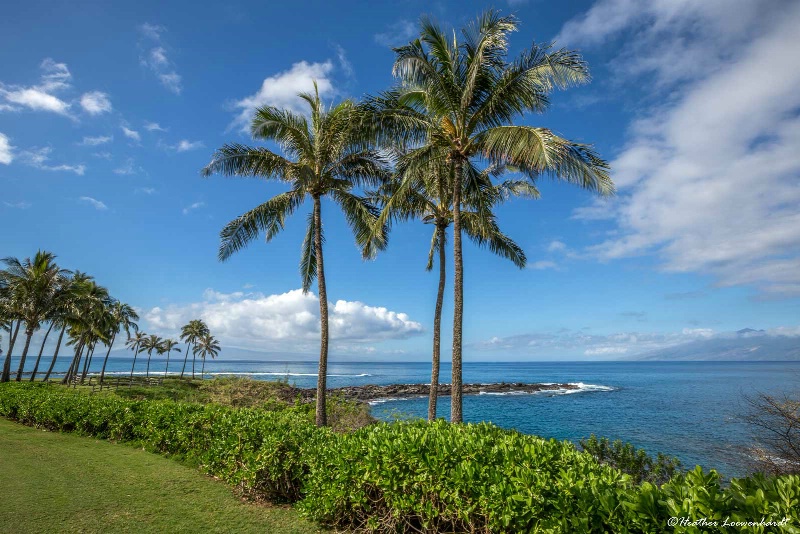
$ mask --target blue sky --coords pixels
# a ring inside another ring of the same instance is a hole
[[[42,248],[56,252],[62,265],[91,273],[118,298],[141,309],[141,328],[170,336],[186,318],[205,317],[232,356],[242,347],[248,356],[313,355],[317,332],[315,295],[302,296],[297,268],[305,218],[298,216],[273,243],[256,242],[223,265],[216,260],[219,229],[230,219],[280,191],[280,184],[198,176],[214,149],[227,141],[248,142],[243,126],[254,105],[299,106],[294,95],[317,79],[325,99],[357,98],[391,86],[392,45],[409,40],[422,13],[459,28],[489,6],[517,15],[521,24],[512,41],[514,55],[536,40],[581,49],[593,70],[592,84],[555,94],[548,114],[521,118],[521,122],[551,127],[569,138],[593,143],[611,163],[620,194],[603,203],[569,186],[543,181],[541,201],[513,201],[497,210],[501,225],[526,251],[530,266],[523,270],[469,245],[466,251],[465,355],[469,359],[613,359],[752,326],[780,335],[800,335],[800,80],[796,52],[800,47],[800,8],[793,2],[761,1],[613,0],[561,3],[517,0],[513,2],[295,2],[289,3],[83,2],[79,8],[63,3],[11,2],[0,24],[0,255],[25,257]],[[394,228],[389,249],[373,262],[362,262],[343,220],[332,204],[324,204],[327,280],[332,309],[333,353],[339,359],[427,359],[437,278],[424,270],[431,228],[416,222]],[[444,332],[449,332],[451,309],[446,304]]]

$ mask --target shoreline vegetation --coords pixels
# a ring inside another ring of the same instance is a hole
[[[508,533],[537,531],[558,533],[589,532],[649,533],[665,531],[670,517],[726,519],[737,522],[767,521],[789,526],[782,531],[795,532],[800,520],[800,475],[769,477],[760,474],[723,483],[718,473],[697,468],[684,472],[668,461],[649,459],[632,447],[591,438],[583,451],[568,441],[548,440],[483,423],[452,424],[444,421],[367,422],[338,431],[315,425],[315,412],[312,404],[274,399],[273,392],[282,390],[283,384],[241,379],[197,381],[174,379],[168,382],[180,400],[164,399],[165,387],[124,388],[92,394],[90,388],[40,383],[0,383],[0,416],[30,426],[131,444],[193,466],[229,484],[240,497],[277,504],[292,504],[305,518],[334,529],[376,532],[443,532]],[[327,418],[334,423],[332,408],[360,406],[333,396],[327,406]],[[710,528],[705,531],[725,533],[725,528]]]

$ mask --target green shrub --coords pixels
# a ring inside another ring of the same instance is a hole
[[[644,450],[635,448],[632,444],[624,443],[620,440],[611,441],[607,438],[597,438],[593,433],[588,439],[580,441],[580,447],[594,457],[598,462],[614,467],[631,476],[633,481],[637,484],[644,482],[649,482],[660,485],[666,482],[682,471],[682,463],[676,458],[659,453],[655,458],[647,454]]]
[[[291,407],[278,411],[155,400],[136,400],[104,395],[90,395],[50,384],[0,384],[0,416],[38,427],[136,443],[152,451],[182,457],[237,488],[244,496],[277,502],[295,502],[306,515],[326,525],[378,532],[538,532],[561,533],[606,532],[623,533],[680,532],[800,532],[800,476],[767,477],[759,475],[733,481],[723,489],[717,472],[698,469],[676,475],[664,484],[636,483],[632,477],[565,442],[547,440],[498,428],[490,424],[457,424],[418,421],[371,425],[348,435],[314,427],[307,406]],[[779,526],[724,527],[723,523],[762,521],[785,521]],[[699,521],[717,522],[717,526],[692,524]],[[670,527],[669,518],[676,518],[681,522]],[[621,458],[631,458],[627,448]]]

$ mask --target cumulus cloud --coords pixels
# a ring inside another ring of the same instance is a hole
[[[191,212],[195,210],[199,209],[205,206],[205,202],[196,202],[186,207],[182,210],[183,215],[187,215]]]
[[[249,126],[256,108],[264,106],[272,106],[290,109],[299,113],[305,113],[308,109],[302,100],[296,96],[299,92],[313,92],[313,84],[315,80],[321,97],[335,93],[331,77],[334,67],[332,62],[312,63],[302,61],[292,65],[290,69],[265,78],[259,90],[254,94],[233,103],[233,109],[240,110],[232,125],[245,131],[249,131]]]
[[[91,115],[97,115],[112,111],[112,106],[110,100],[107,94],[99,91],[91,91],[83,94],[80,100],[81,107],[88,113]]]
[[[147,195],[153,195],[156,191],[156,189],[148,187],[141,187],[143,188],[138,188],[133,192],[137,193],[141,193]]]
[[[612,163],[613,177],[619,189],[618,199],[601,210],[597,204],[575,212],[574,217],[595,219],[604,214],[610,215],[618,228],[609,239],[590,248],[589,252],[604,260],[654,253],[661,257],[663,269],[673,272],[697,272],[714,275],[721,286],[744,285],[756,287],[766,297],[800,296],[800,190],[797,185],[800,174],[800,70],[787,68],[800,44],[800,4],[738,0],[734,2],[688,2],[681,0],[646,2],[600,0],[588,13],[564,26],[561,37],[571,42],[586,43],[603,42],[622,34],[630,36],[617,62],[628,63],[628,72],[634,75],[652,74],[670,97],[645,111],[630,127],[628,143]]]
[[[557,268],[557,264],[553,261],[545,260],[542,260],[531,263],[528,267],[535,270],[542,270],[553,269]]]
[[[387,27],[385,31],[374,35],[375,42],[383,46],[390,47],[396,47],[407,43],[417,35],[418,29],[416,24],[408,20],[400,20]]]
[[[79,200],[90,205],[99,211],[104,211],[108,209],[107,205],[101,201],[89,196],[82,196]]]
[[[15,147],[12,146],[8,137],[4,134],[0,132],[0,163],[7,165],[11,163],[14,159],[14,155],[13,151]]]
[[[113,136],[94,136],[96,137],[88,136],[84,136],[82,142],[78,143],[83,146],[97,146],[109,143],[113,140]]]
[[[25,151],[20,154],[20,159],[26,164],[37,169],[47,171],[59,171],[72,172],[78,175],[83,175],[86,169],[85,165],[81,164],[77,165],[60,164],[56,165],[49,164],[52,148],[48,147],[35,148]]]
[[[314,349],[319,337],[319,305],[317,297],[312,293],[305,294],[299,289],[280,294],[269,295],[238,292],[226,294],[209,289],[205,292],[203,301],[182,306],[156,307],[142,314],[150,329],[167,334],[175,334],[189,319],[202,318],[209,327],[225,344],[253,349],[305,351]],[[404,314],[354,301],[340,300],[330,304],[329,313],[331,341],[340,345],[355,344],[361,345],[395,339],[403,339],[419,334],[423,331],[422,326]]]
[[[40,65],[41,74],[40,83],[32,86],[7,85],[0,83],[0,96],[8,102],[3,109],[15,111],[20,106],[35,111],[45,111],[65,115],[69,115],[70,104],[54,94],[69,88],[72,76],[66,64],[57,62],[47,57]]]
[[[163,26],[146,23],[138,26],[143,39],[139,42],[140,52],[140,63],[151,71],[165,88],[176,95],[180,95],[182,91],[182,77],[177,73],[173,62],[169,59],[167,50],[164,45],[162,36],[167,30]]]

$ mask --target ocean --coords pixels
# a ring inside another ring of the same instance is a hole
[[[747,409],[745,397],[764,392],[777,395],[800,391],[800,362],[716,362],[468,362],[464,364],[464,383],[529,382],[567,382],[581,385],[577,391],[545,392],[533,394],[480,395],[464,397],[464,418],[471,422],[489,421],[502,427],[547,437],[577,441],[592,434],[627,441],[653,454],[660,452],[678,457],[688,467],[699,465],[706,469],[715,468],[727,478],[747,474],[747,456],[743,450],[752,440],[752,430],[739,419]],[[330,361],[328,384],[331,388],[348,385],[408,383],[430,383],[430,363],[338,362]],[[315,387],[317,363],[285,361],[234,361],[222,359],[206,362],[206,376],[236,375],[268,380],[285,379],[299,387]],[[372,413],[376,418],[387,420],[427,416],[427,397],[372,403]],[[110,358],[107,372],[113,375],[129,373],[132,359],[128,358]],[[439,400],[439,416],[448,418],[450,407],[449,396]],[[165,360],[153,358],[150,374],[164,373]],[[170,373],[181,370],[180,355],[170,361]],[[441,382],[449,382],[450,366],[442,364]],[[137,374],[145,372],[146,359],[139,357],[136,366]],[[92,368],[98,372],[103,358],[94,360]],[[55,368],[61,371],[68,364],[65,357]]]

